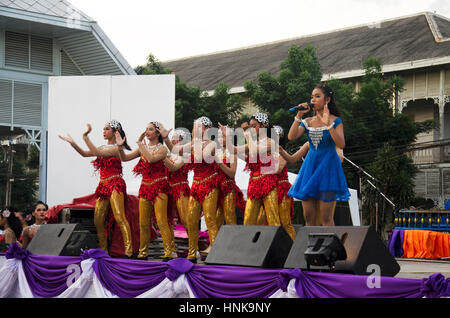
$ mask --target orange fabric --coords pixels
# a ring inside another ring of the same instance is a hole
[[[433,259],[445,257],[450,257],[450,234],[433,231],[421,230],[404,230],[404,236],[403,247],[404,253],[403,257],[408,258],[422,258]]]

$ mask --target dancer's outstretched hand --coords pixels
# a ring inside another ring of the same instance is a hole
[[[86,137],[92,130],[91,124],[88,123],[87,126],[87,131],[83,133],[83,136]]]
[[[173,129],[174,128],[172,128],[168,130],[164,127],[162,123],[160,123],[159,126],[160,127],[155,129],[160,132],[161,136],[163,139],[167,138],[169,134]]]
[[[192,134],[194,139],[198,138],[199,139],[203,138],[202,137],[202,123],[200,121],[196,120],[195,119],[193,126],[193,134]]]
[[[145,140],[146,132],[144,131],[140,136],[137,142],[138,143],[142,143],[144,141],[145,144]]]
[[[65,141],[71,144],[75,142],[74,141],[72,137],[68,134],[65,136],[58,135],[58,137],[64,141]]]
[[[119,132],[120,131],[116,131],[115,133],[116,141],[116,145],[120,147],[120,146],[124,146],[122,145],[124,144],[126,140],[126,136],[122,138]]]
[[[226,133],[229,128],[229,127],[227,124],[226,126],[222,125],[219,121],[218,124],[219,128],[224,136],[225,136]]]

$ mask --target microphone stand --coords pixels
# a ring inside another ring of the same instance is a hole
[[[366,182],[382,196],[393,208],[395,211],[395,204],[383,193],[379,190],[377,186],[373,184],[370,180],[366,180]],[[345,160],[355,167],[361,172],[374,181],[379,182],[381,182],[369,174],[363,169],[344,156],[344,160]],[[377,200],[375,204],[376,214],[376,230],[378,233],[378,204]],[[361,176],[359,176],[360,182],[361,202],[362,200],[362,191],[361,184],[362,186],[361,180]],[[361,220],[362,219],[362,215],[360,215]]]

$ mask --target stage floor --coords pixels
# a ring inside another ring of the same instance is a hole
[[[396,260],[400,266],[400,272],[394,277],[403,278],[411,278],[416,279],[427,278],[431,275],[435,273],[440,273],[446,277],[450,277],[450,260],[436,260],[420,259],[416,259],[396,258]]]
[[[401,278],[407,278],[418,279],[427,278],[431,275],[435,273],[440,273],[446,277],[450,277],[450,259],[446,260],[440,260],[418,259],[395,258],[400,266],[400,272],[394,277]],[[197,259],[197,264],[202,265],[207,265],[201,259]],[[156,257],[148,261],[161,261],[161,258]]]
[[[450,277],[450,258],[443,260],[424,259],[412,258],[395,258],[400,266],[400,272],[394,277],[403,278],[408,278],[417,279],[426,278],[435,273],[440,273],[446,277]],[[162,255],[160,255],[162,250],[162,242],[159,237],[150,244],[149,255],[149,261],[162,261]],[[187,243],[180,239],[177,243],[177,248],[179,252],[187,251]],[[204,261],[198,258],[196,263],[200,265],[205,265]]]

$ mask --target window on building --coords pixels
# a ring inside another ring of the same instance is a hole
[[[37,128],[41,126],[42,100],[42,85],[33,83],[0,79],[0,125],[4,126],[25,127],[35,127]]]
[[[9,31],[5,31],[5,66],[10,67],[49,72],[53,72],[53,42],[51,38],[48,38],[34,35],[18,33]]]

